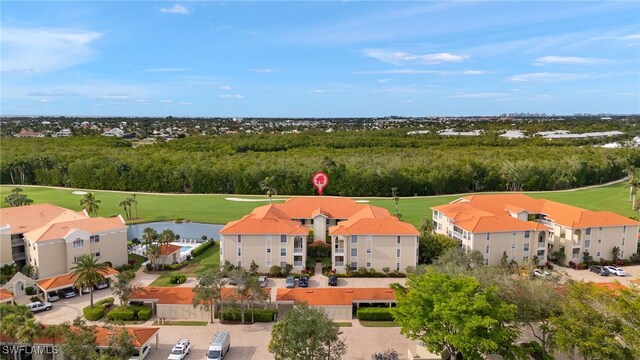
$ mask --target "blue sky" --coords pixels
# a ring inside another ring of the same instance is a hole
[[[493,115],[512,112],[579,113],[640,113],[640,2],[551,2],[481,1],[471,2],[291,1],[225,2],[77,1],[55,2],[1,1],[1,115],[196,116],[291,117],[339,117],[461,115]]]

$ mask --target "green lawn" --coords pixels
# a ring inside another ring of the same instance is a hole
[[[394,321],[366,321],[360,320],[360,325],[364,327],[398,327],[401,326]]]
[[[138,271],[142,264],[146,259],[146,258],[136,254],[128,254],[128,258],[129,260],[134,259],[136,260],[136,262],[132,270],[134,272]]]
[[[129,222],[146,222],[175,219],[187,219],[198,222],[224,224],[231,220],[238,219],[247,214],[257,206],[267,204],[267,202],[238,202],[225,200],[225,197],[234,197],[266,199],[266,196],[210,195],[145,194],[138,194],[138,219]],[[561,192],[541,192],[527,193],[534,197],[541,197],[592,210],[609,210],[625,216],[638,216],[637,212],[633,212],[628,201],[628,190],[622,182],[605,187]],[[402,215],[402,219],[417,225],[423,217],[431,217],[430,207],[447,203],[459,197],[459,195],[401,198],[399,202],[399,211]],[[81,196],[72,194],[73,189],[58,189],[35,186],[22,186],[24,192],[36,203],[50,203],[80,211],[79,203]],[[131,194],[118,192],[95,191],[96,198],[101,201],[98,215],[105,216],[124,214],[118,203]],[[395,213],[394,201],[390,199],[371,199],[371,204],[384,207]],[[0,197],[4,198],[14,186],[1,185],[0,190]]]
[[[339,327],[351,327],[353,326],[352,322],[335,322],[335,324]]]
[[[164,321],[160,324],[157,320],[155,321],[154,321],[153,325],[159,325],[186,326],[207,326],[209,322],[203,321]]]
[[[219,267],[220,259],[219,247],[216,243],[216,245],[206,250],[201,254],[195,258],[191,259],[188,265],[181,269],[172,271],[167,271],[157,272],[161,274],[150,286],[167,287],[177,286],[179,284],[171,284],[170,281],[171,276],[175,274],[185,274],[189,277],[197,277],[206,271],[215,267]]]

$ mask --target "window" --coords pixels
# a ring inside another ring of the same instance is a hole
[[[100,242],[100,240],[99,235],[93,235],[91,236],[90,237],[90,243],[96,243]]]
[[[601,252],[597,252],[596,255],[598,257],[602,256],[601,255]]]
[[[620,258],[624,258],[624,250],[620,252]]]
[[[529,257],[528,256],[524,256],[523,259],[523,263],[527,263],[529,261]]]
[[[439,223],[437,225],[438,230],[442,230],[442,225],[443,224]]]
[[[602,243],[602,239],[598,239],[597,243],[598,241],[598,244],[601,244]]]
[[[590,240],[585,240],[584,242],[584,246],[585,248],[589,248],[590,246]]]
[[[358,267],[358,263],[354,261],[355,262],[351,262],[350,267],[351,265],[351,269],[357,269]]]
[[[96,257],[96,258],[100,257],[101,253],[100,255],[100,251],[94,251],[96,252],[92,252],[92,256]]]
[[[572,258],[575,259],[579,258],[580,254],[580,248],[573,248],[572,253]]]
[[[513,231],[512,236],[516,236],[516,232],[514,232]]]
[[[524,246],[524,251],[527,252],[529,251],[529,243],[525,243]]]
[[[397,236],[397,244],[400,244],[400,241],[401,237],[399,236]]]
[[[366,265],[367,268],[371,268],[371,262],[367,262]]]
[[[397,254],[396,255],[399,259],[400,255],[400,249],[397,249]]]
[[[271,248],[267,248],[266,251],[267,253],[271,253]]]
[[[82,248],[83,246],[83,240],[78,238],[79,239],[76,239],[73,243],[73,247],[76,248]]]
[[[74,256],[74,258],[73,262],[76,263],[77,263],[78,259],[82,256]]]
[[[351,238],[351,243],[353,244],[357,244],[358,241],[357,236],[358,235],[352,235]]]
[[[516,248],[516,244],[514,242],[512,245],[512,249],[515,249]]]
[[[314,223],[314,219],[311,219],[310,221],[310,225],[313,225]]]
[[[237,243],[240,244],[242,239],[241,240],[241,235],[237,235]]]
[[[396,270],[399,271],[400,269],[400,264],[398,261],[396,264]]]
[[[546,250],[538,250],[537,252],[537,256],[540,258],[544,257],[545,251]]]
[[[287,251],[286,250],[288,249],[284,248],[279,249],[281,250],[280,253],[281,256],[286,256]]]
[[[587,228],[586,231],[586,235],[591,235],[591,228]]]
[[[485,265],[488,265],[489,260],[487,259],[484,260]]]
[[[372,250],[371,249],[367,249],[367,254],[371,254],[372,252]]]
[[[238,249],[237,256],[240,257],[241,255],[241,250],[243,249],[239,248]]]
[[[237,262],[237,267],[242,267],[242,262],[240,261]]]
[[[351,250],[351,255],[352,257],[356,257],[357,255],[357,249],[353,248]]]
[[[265,265],[268,269],[269,268],[272,266],[272,263],[270,259],[267,259],[265,263]]]
[[[287,267],[286,266],[286,261],[281,261],[280,263],[280,267],[283,268]]]
[[[287,241],[287,239],[286,235],[281,235],[280,240],[281,243],[286,243]]]
[[[524,232],[524,238],[528,239],[529,237],[530,239],[530,231],[528,230]]]
[[[625,239],[623,236],[621,245],[624,246],[625,244]]]
[[[487,233],[486,238],[487,241],[491,240],[490,239],[491,233]]]
[[[486,248],[486,254],[489,254],[490,246],[487,245]]]
[[[626,233],[626,226],[623,226],[623,233]]]
[[[603,228],[604,227],[599,227],[599,231],[602,232]]]

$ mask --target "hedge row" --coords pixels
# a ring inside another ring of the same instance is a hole
[[[181,284],[186,282],[187,276],[184,274],[175,274],[170,276],[170,283],[173,284]]]
[[[150,319],[152,315],[152,308],[145,306],[119,306],[107,314],[107,318],[110,320],[131,321],[135,319],[142,320],[146,321]]]
[[[192,257],[196,257],[208,249],[214,246],[216,242],[214,240],[210,240],[202,244],[191,252]]]
[[[359,320],[372,321],[393,321],[394,319],[391,313],[390,308],[374,307],[365,307],[363,308],[358,308],[357,313],[357,317]]]
[[[84,308],[83,309],[83,314],[86,319],[92,321],[96,321],[101,319],[105,314],[105,310],[104,306],[99,305],[95,303],[94,307],[88,306]]]
[[[274,318],[274,314],[278,314],[276,309],[253,309],[253,316],[255,322],[271,322]],[[222,319],[226,321],[241,321],[241,314],[239,309],[231,308],[233,309],[224,309],[219,313],[222,315]],[[245,321],[251,321],[252,310],[248,309],[245,312]]]

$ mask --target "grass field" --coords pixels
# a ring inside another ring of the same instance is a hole
[[[239,202],[225,200],[225,197],[239,197],[253,199],[266,199],[266,196],[211,195],[202,195],[154,194],[137,194],[138,206],[137,212],[138,218],[128,223],[181,219],[187,219],[197,222],[223,224],[246,215],[255,207],[267,204],[267,202]],[[559,192],[535,192],[527,194],[537,198],[544,198],[592,210],[609,210],[625,216],[638,216],[638,212],[632,212],[628,197],[628,189],[624,187],[624,182],[608,186]],[[399,211],[402,215],[402,219],[417,225],[423,217],[431,218],[430,207],[447,203],[459,197],[459,195],[401,198],[399,202]],[[76,189],[62,189],[34,186],[22,186],[23,190],[34,203],[49,203],[76,210],[81,210],[79,203],[81,196],[71,193]],[[100,191],[94,191],[97,199],[101,201],[98,216],[125,215],[123,210],[117,204],[131,193]],[[371,204],[383,207],[394,213],[396,208],[392,199],[369,199]],[[0,185],[0,197],[4,198],[14,186]],[[280,196],[274,198],[284,198]]]
[[[150,286],[169,287],[176,286],[179,284],[171,284],[170,281],[171,276],[175,274],[184,274],[188,277],[199,277],[205,270],[219,267],[220,259],[219,246],[215,245],[189,261],[190,264],[181,269],[172,271],[167,271],[157,272],[161,274]]]

